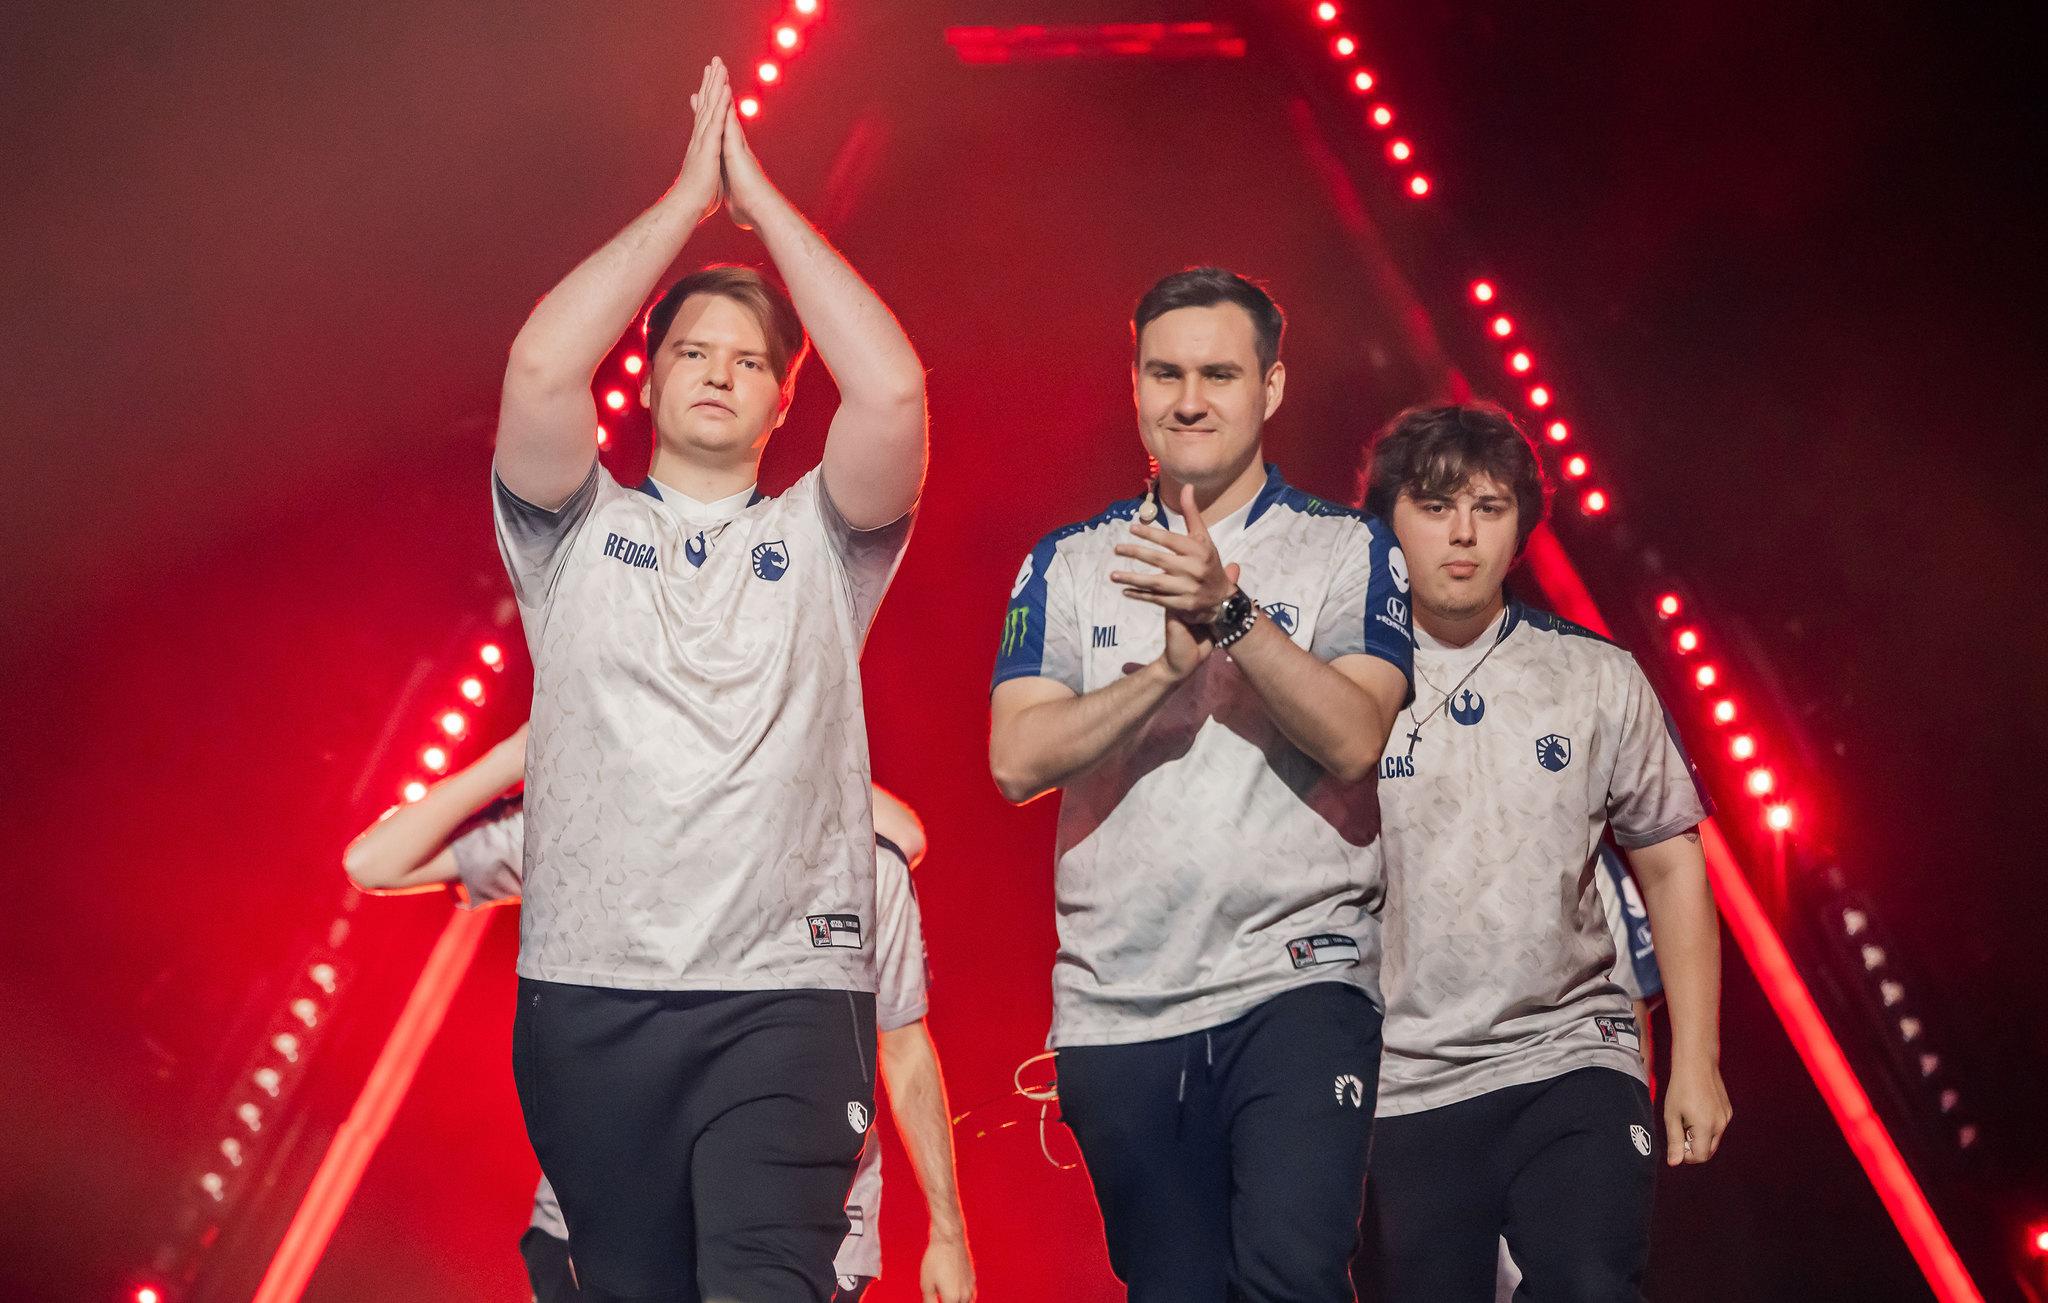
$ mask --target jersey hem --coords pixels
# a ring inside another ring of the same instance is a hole
[[[1481,1088],[1462,1088],[1450,1097],[1426,1104],[1388,1097],[1388,1085],[1383,1073],[1375,1117],[1406,1116],[1452,1106],[1502,1090],[1549,1081],[1570,1073],[1590,1068],[1599,1068],[1620,1072],[1648,1086],[1648,1076],[1639,1056],[1624,1051],[1587,1047],[1590,1052],[1581,1060],[1515,1074],[1499,1081],[1490,1081]]]
[[[1268,1001],[1287,992],[1321,982],[1345,982],[1365,993],[1377,1011],[1384,1014],[1383,1002],[1356,967],[1323,973],[1303,973],[1299,980],[1277,984],[1242,998],[1176,1018],[1149,1020],[1143,1027],[1063,1031],[1057,1009],[1053,1028],[1048,1038],[1048,1047],[1054,1049],[1145,1043],[1214,1028],[1238,1019]]]

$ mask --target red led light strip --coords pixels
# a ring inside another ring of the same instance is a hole
[[[348,1117],[335,1134],[253,1298],[253,1303],[297,1303],[374,1153],[385,1135],[472,961],[491,918],[491,911],[456,911],[450,915]]]

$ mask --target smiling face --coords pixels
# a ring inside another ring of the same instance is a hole
[[[1204,494],[1218,492],[1241,477],[1259,460],[1263,423],[1280,404],[1285,370],[1278,361],[1261,373],[1256,329],[1250,314],[1232,302],[1207,306],[1176,308],[1148,322],[1140,332],[1133,375],[1134,397],[1142,441],[1167,476]]]
[[[1447,625],[1466,622],[1499,609],[1505,577],[1515,561],[1520,535],[1517,500],[1512,490],[1483,474],[1473,474],[1448,495],[1425,494],[1405,487],[1395,502],[1391,523],[1407,563],[1416,615]]]
[[[682,302],[651,362],[641,396],[652,412],[658,448],[689,463],[720,469],[758,460],[768,438],[786,415],[789,394],[774,373],[763,323],[751,308],[722,294],[692,294]]]

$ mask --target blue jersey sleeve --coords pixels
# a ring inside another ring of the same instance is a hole
[[[1413,681],[1413,642],[1406,563],[1390,527],[1372,516],[1357,519],[1358,529],[1348,531],[1333,562],[1332,578],[1310,650],[1327,662],[1346,655],[1363,654],[1379,657],[1398,668],[1406,681]]]
[[[1025,560],[1016,577],[1004,617],[991,688],[1015,678],[1042,677],[1062,683],[1077,694],[1082,692],[1081,649],[1073,617],[1074,596],[1067,584],[1055,541],[1051,537],[1037,545]]]

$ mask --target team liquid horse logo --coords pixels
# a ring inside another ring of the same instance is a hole
[[[1553,772],[1559,772],[1566,768],[1571,758],[1571,742],[1569,738],[1551,733],[1536,741],[1537,760],[1544,768]]]
[[[1483,697],[1468,688],[1463,690],[1450,705],[1449,712],[1453,720],[1461,725],[1470,726],[1478,724],[1485,714],[1485,703]]]
[[[868,1129],[870,1118],[869,1110],[858,1101],[850,1101],[846,1108],[846,1115],[850,1126],[856,1133],[864,1135]]]
[[[771,582],[779,580],[788,569],[789,561],[786,546],[781,539],[756,545],[751,554],[752,571],[756,577]]]
[[[1364,1092],[1362,1080],[1358,1077],[1348,1073],[1337,1076],[1334,1083],[1335,1098],[1339,1107],[1348,1106],[1355,1108],[1362,1108]]]
[[[1648,1157],[1652,1151],[1652,1142],[1650,1134],[1647,1129],[1637,1124],[1631,1124],[1629,1128],[1630,1136],[1634,1147],[1641,1156]]]
[[[1291,636],[1297,628],[1299,616],[1298,608],[1291,604],[1277,601],[1264,607],[1267,614],[1281,631]]]

